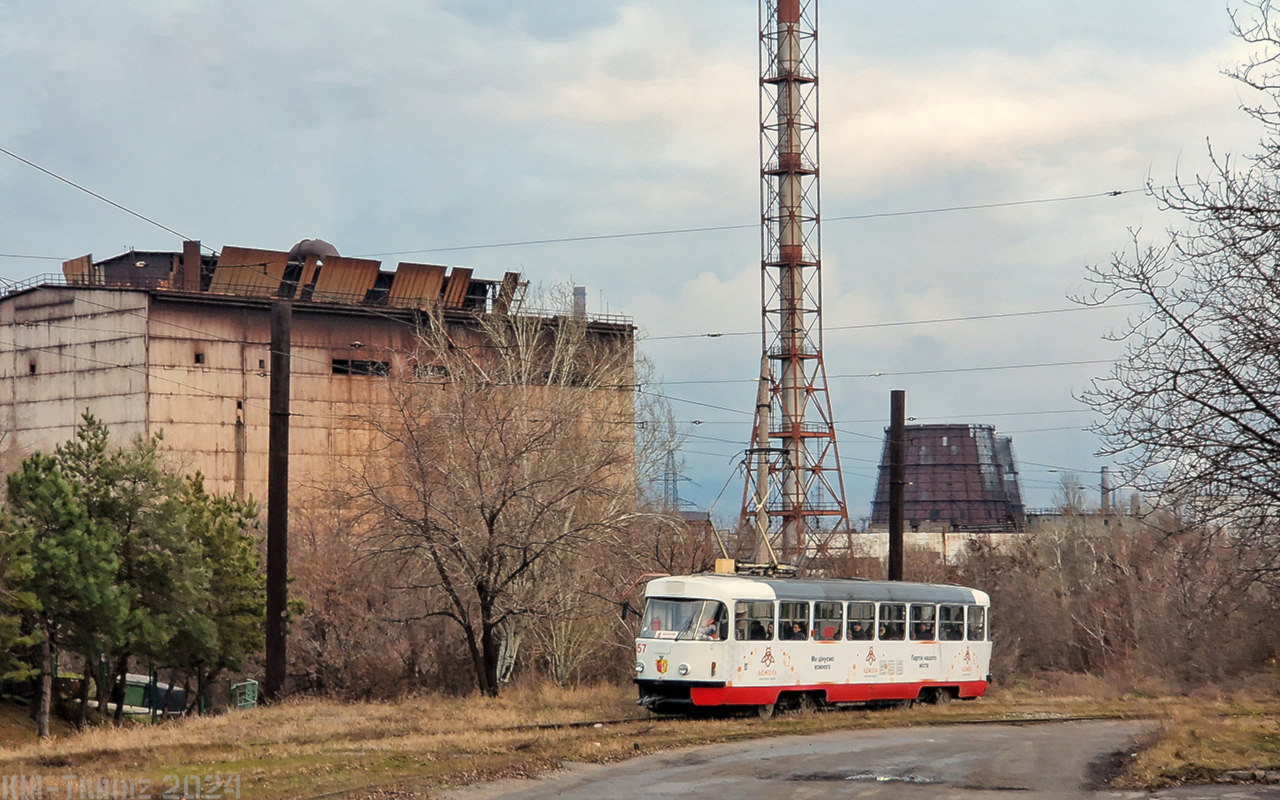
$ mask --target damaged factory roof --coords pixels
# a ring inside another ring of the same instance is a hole
[[[124,288],[263,299],[288,299],[304,302],[396,308],[503,312],[518,304],[525,286],[517,272],[508,272],[499,280],[476,278],[469,268],[402,262],[392,271],[383,270],[381,261],[341,256],[333,246],[320,240],[304,240],[287,251],[228,246],[213,255],[203,255],[199,242],[185,241],[182,252],[132,251],[96,262],[90,254],[63,263],[62,282],[55,276],[41,276],[9,291],[33,285],[63,282],[67,285]]]

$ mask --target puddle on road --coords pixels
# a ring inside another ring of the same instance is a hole
[[[914,775],[893,775],[871,772],[857,772],[853,773],[837,772],[814,772],[789,776],[786,780],[800,782],[866,782],[923,785],[951,785],[950,782]],[[1029,791],[1028,787],[1004,786],[993,786],[966,784],[955,787],[971,791],[1003,791],[1016,792]]]
[[[906,775],[888,775],[870,772],[847,773],[841,772],[816,772],[795,775],[788,777],[788,781],[813,782],[832,782],[855,781],[891,783],[903,783],[927,785],[938,785],[946,782],[918,776]]]

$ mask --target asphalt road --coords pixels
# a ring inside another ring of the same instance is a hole
[[[651,798],[680,798],[686,800],[761,800],[847,798],[930,800],[941,798],[1002,798],[1006,800],[1040,798],[1144,798],[1238,800],[1280,800],[1280,787],[1246,786],[1187,787],[1154,793],[1123,793],[1093,788],[1108,763],[1152,723],[1103,721],[1031,725],[959,725],[942,727],[838,732],[818,735],[785,737],[694,748],[651,756],[605,767],[579,767],[538,780],[498,782],[447,793],[449,800],[498,800],[502,798],[577,800],[627,800]]]

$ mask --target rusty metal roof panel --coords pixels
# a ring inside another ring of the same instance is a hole
[[[287,267],[288,257],[286,252],[234,247],[225,247],[220,254],[209,291],[213,293],[253,296],[276,296]]]
[[[470,289],[472,270],[468,268],[455,267],[450,274],[443,298],[443,305],[447,308],[458,308],[462,307]]]
[[[401,262],[397,268],[387,301],[390,306],[413,308],[425,308],[439,304],[447,267],[442,266]]]
[[[360,303],[377,280],[381,262],[376,260],[361,259],[336,256],[330,256],[323,259],[319,269],[319,273],[310,300],[322,302],[337,302]]]
[[[86,255],[81,257],[63,262],[62,267],[64,276],[70,285],[82,285],[91,283],[92,255]]]
[[[505,272],[497,297],[494,303],[494,310],[498,313],[508,313],[520,284],[520,272]]]

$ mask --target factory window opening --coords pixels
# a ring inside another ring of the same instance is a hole
[[[332,359],[332,374],[337,375],[374,376],[386,376],[390,374],[390,363],[386,361],[343,359]]]
[[[374,286],[367,291],[362,301],[365,305],[386,305],[395,274],[394,272],[386,272],[380,271],[375,281]]]
[[[205,353],[197,351],[194,355],[194,363],[197,365],[205,365]]]
[[[449,374],[448,366],[436,364],[415,364],[413,370],[415,378],[428,380],[435,379],[447,378]]]
[[[259,370],[262,370],[266,368],[266,366],[265,359],[259,359],[258,362],[258,366]]]
[[[33,375],[37,374],[37,363],[34,361],[29,361],[29,374]]]

